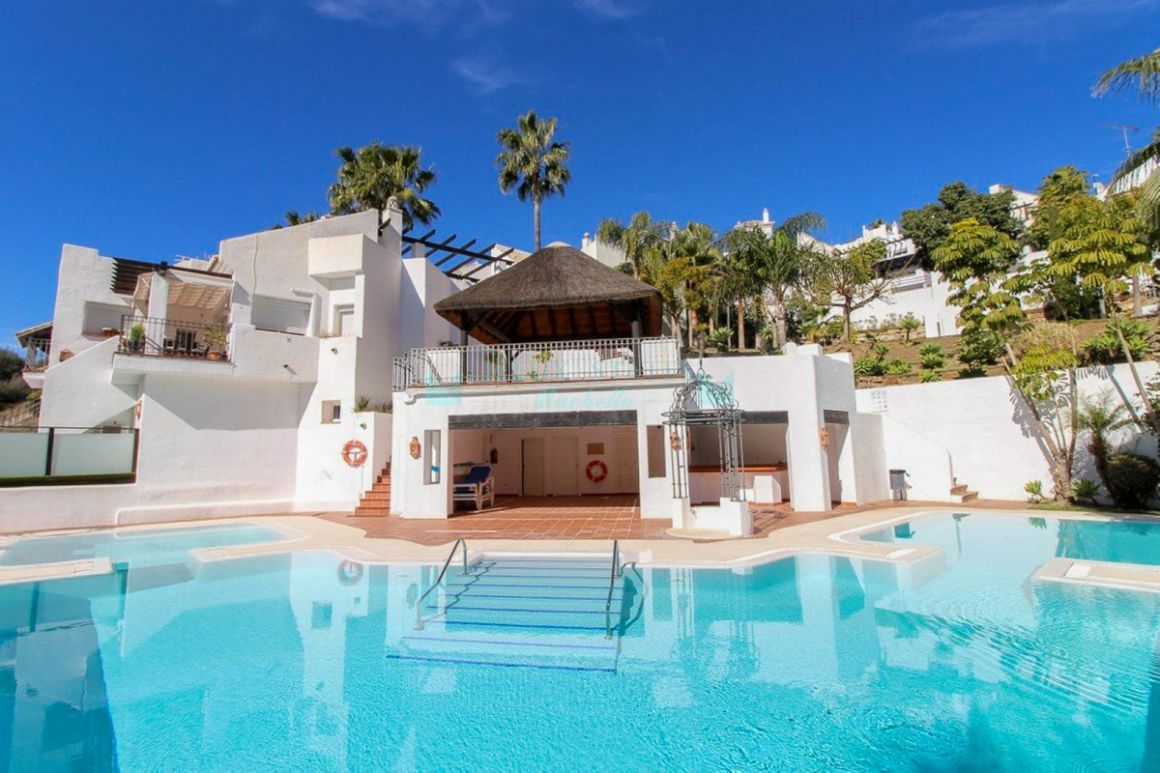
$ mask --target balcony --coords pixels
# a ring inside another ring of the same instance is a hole
[[[168,319],[125,315],[122,319],[122,334],[117,353],[138,356],[154,356],[223,361],[228,360],[228,328],[222,323],[209,324]]]
[[[659,337],[635,339],[629,338],[514,344],[431,347],[411,350],[407,355],[394,359],[394,390],[399,391],[424,387],[551,383],[585,381],[603,381],[681,377],[682,369],[679,341],[675,338]]]
[[[48,366],[51,340],[43,338],[30,338],[25,341],[24,371],[33,373],[44,371]]]

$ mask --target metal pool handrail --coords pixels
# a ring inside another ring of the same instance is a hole
[[[463,558],[463,573],[468,573],[468,559],[466,542],[464,538],[457,538],[435,582],[420,596],[415,605],[416,613],[415,630],[421,630],[423,626],[421,618],[422,604],[429,595],[440,586],[448,570],[450,564],[457,550],[462,548]]]
[[[619,541],[614,539],[611,563],[610,578],[605,608],[606,618],[606,638],[612,638],[611,610],[612,596],[615,585],[616,578],[621,575],[621,569],[619,561]]]

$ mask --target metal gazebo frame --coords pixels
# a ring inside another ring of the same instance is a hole
[[[719,446],[719,456],[722,479],[722,498],[734,501],[745,501],[746,497],[742,469],[744,465],[741,426],[744,413],[738,406],[731,384],[716,382],[700,368],[685,383],[675,389],[670,410],[664,415],[670,428],[670,452],[674,498],[689,498],[688,461],[688,427],[693,426],[716,426]]]

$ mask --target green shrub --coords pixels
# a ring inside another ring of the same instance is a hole
[[[24,381],[22,376],[18,374],[0,382],[0,405],[12,404],[22,402],[28,398],[30,389]]]
[[[1096,495],[1099,488],[1098,484],[1089,479],[1081,479],[1073,482],[1072,492],[1073,498],[1077,503],[1086,504],[1094,504]]]
[[[908,313],[899,321],[899,325],[905,334],[905,340],[909,342],[912,333],[922,329],[922,322],[912,314]]]
[[[921,382],[926,383],[936,382],[940,380],[941,376],[937,370],[924,369],[920,373],[920,378]]]
[[[1126,509],[1138,509],[1144,507],[1155,494],[1160,481],[1160,465],[1151,459],[1132,453],[1121,452],[1113,454],[1109,457],[1106,483],[1109,494],[1117,506]]]
[[[856,376],[871,376],[882,375],[884,371],[881,371],[881,365],[878,359],[871,357],[860,357],[855,360],[853,368]]]
[[[1124,319],[1113,319],[1107,325],[1102,333],[1085,344],[1085,351],[1089,362],[1103,364],[1127,361],[1117,330],[1122,332],[1133,358],[1139,360],[1147,356],[1154,333],[1152,326],[1142,320]]]
[[[886,375],[900,376],[910,374],[912,369],[910,364],[901,359],[896,358],[889,361],[885,364],[885,371]]]
[[[1028,496],[1028,501],[1032,503],[1037,503],[1042,502],[1044,498],[1042,481],[1038,480],[1033,480],[1026,483],[1024,489]]]
[[[984,372],[986,366],[996,364],[1003,353],[1003,344],[996,335],[988,331],[978,330],[964,334],[960,340],[957,357],[966,367],[966,371],[974,373]]]
[[[714,331],[708,338],[710,344],[720,353],[724,353],[730,351],[731,346],[732,330],[728,328],[721,328]]]

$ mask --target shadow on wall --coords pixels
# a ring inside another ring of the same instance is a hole
[[[154,403],[171,414],[171,420],[180,422],[194,430],[226,430],[239,431],[273,429],[298,429],[308,402],[299,398],[299,384],[254,384],[233,381],[216,383],[209,380],[180,379],[180,385],[172,389],[149,389],[147,394]]]

